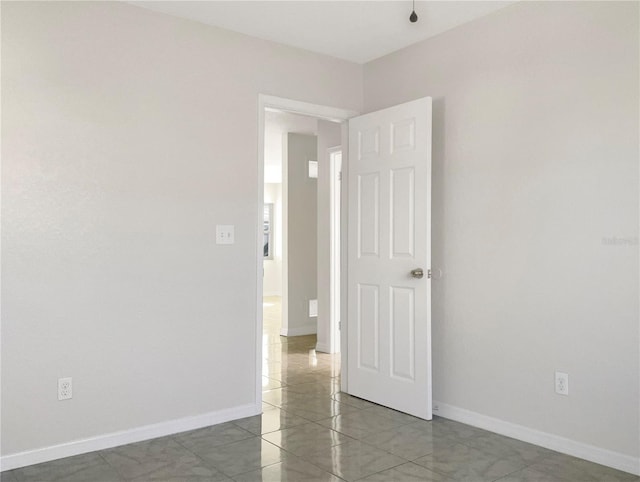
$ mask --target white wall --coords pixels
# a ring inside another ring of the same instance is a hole
[[[273,218],[272,231],[273,253],[273,259],[265,259],[263,263],[264,270],[263,285],[263,294],[266,296],[282,296],[282,258],[283,254],[282,247],[282,183],[265,183],[264,188],[264,202],[273,204]]]
[[[433,194],[433,264],[444,272],[442,278],[433,282],[434,399],[445,404],[632,457],[639,456],[639,408],[638,161],[639,157],[638,2],[521,2],[466,25],[365,65],[365,112],[428,95],[434,97]],[[554,370],[566,371],[570,377],[569,397],[554,394]],[[606,244],[611,236],[624,239],[616,245]]]
[[[237,414],[255,409],[256,357],[256,244],[262,205],[258,197],[258,92],[356,110],[361,108],[362,68],[353,64],[156,13],[119,2],[18,2],[2,4],[2,451],[6,455],[189,416],[214,413]],[[232,246],[215,246],[215,224],[235,224],[236,243]],[[74,377],[74,399],[58,403],[55,380],[63,376]]]
[[[290,132],[313,135],[317,134],[317,119],[312,117],[282,112],[266,111],[264,114],[265,130],[264,135],[264,166],[265,182],[270,183],[282,183],[283,143],[283,134]]]
[[[283,336],[296,336],[317,333],[317,317],[309,317],[309,301],[317,298],[317,179],[308,177],[308,160],[316,160],[317,150],[317,137],[312,135],[289,133],[282,137],[287,140],[283,150],[283,211],[285,211],[283,232],[285,256],[283,282],[284,287],[283,305],[282,328],[281,332]]]

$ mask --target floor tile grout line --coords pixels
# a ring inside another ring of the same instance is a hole
[[[105,457],[103,452],[110,449],[102,449],[104,450],[99,450],[98,449],[97,454],[107,465],[113,469],[121,480],[122,482],[126,482],[127,480],[117,467],[115,466]]]
[[[209,461],[199,454],[190,449],[177,439],[178,434],[172,434],[170,437],[181,446],[186,450],[193,455],[203,463],[206,467],[211,468],[222,474],[227,477],[231,478],[231,476],[227,474],[217,467],[210,461]],[[257,436],[239,426],[236,426],[236,428],[240,429],[250,435],[245,438],[233,441],[228,443],[222,444],[215,446],[215,448],[226,446],[231,444],[248,440]],[[188,431],[186,432],[179,432],[182,433],[187,433],[192,431]],[[200,429],[195,429],[193,431],[202,430]],[[232,423],[233,421],[229,422],[224,423]],[[208,428],[207,426],[202,428]],[[216,425],[212,425],[211,427]]]
[[[400,466],[409,463],[413,463],[410,461],[405,461],[407,460],[403,461],[403,462],[393,466],[380,471],[375,472],[371,474],[365,476],[361,478],[361,479],[377,474],[384,472],[388,470],[391,470]]]
[[[474,450],[480,452],[484,455],[494,460],[495,462],[508,460],[504,458],[484,451],[475,447],[466,444],[457,439],[452,436],[444,436],[444,438],[459,445],[462,445],[468,449]],[[524,470],[534,464],[525,464],[524,466],[517,469],[511,472],[489,482],[497,482],[505,478],[514,473]],[[452,475],[445,472],[439,470],[435,468],[429,468],[420,464],[417,464],[431,471],[439,474],[451,479],[453,479]],[[419,458],[427,457],[432,454],[429,454]],[[419,459],[414,459],[413,463]]]
[[[388,455],[402,459],[404,460],[398,464],[370,474],[362,477],[363,478],[394,468],[407,463],[413,463],[413,461],[387,451],[382,448],[366,442],[360,438],[356,438],[325,426],[312,422],[321,427],[341,434],[350,440],[340,443],[332,445],[331,448],[333,448],[348,443],[358,442],[379,451],[383,452]],[[303,455],[298,455],[288,451],[281,447],[284,450],[292,455],[313,465],[326,472],[328,472],[340,478],[339,475],[329,471],[322,467],[318,466],[308,459]],[[281,429],[286,431],[286,428]],[[294,426],[289,428],[295,428]],[[373,435],[376,432],[372,432]]]
[[[381,472],[406,463],[412,462],[412,461],[400,456],[394,454],[372,444],[366,442],[360,439],[323,425],[322,425],[317,422],[324,420],[328,420],[335,417],[329,417],[316,421],[308,421],[315,425],[334,432],[339,433],[343,436],[349,439],[341,443],[332,445],[331,448],[348,443],[358,442],[374,449],[385,453],[389,455],[403,459],[402,462],[395,466],[387,468],[378,472]],[[325,468],[318,466],[308,459],[303,455],[298,455],[288,451],[284,448],[280,447],[284,451],[300,459],[317,467],[323,471],[328,472]],[[296,428],[296,426],[284,427],[279,430],[275,430],[274,432]],[[340,479],[339,475],[329,471],[331,473]],[[364,409],[358,409],[358,411],[362,411]],[[368,475],[366,476],[373,475],[377,472]],[[263,439],[266,434],[263,434]]]
[[[183,449],[198,459],[202,460],[202,458],[183,445],[180,441],[175,438],[175,434],[168,435],[145,440],[138,442],[134,442],[131,444],[127,444],[123,446],[114,447],[115,450],[121,447],[125,447],[128,445],[139,444],[143,444],[158,440],[169,440],[177,444]],[[113,465],[102,453],[98,453],[109,465],[113,467],[124,482],[139,480],[147,474],[141,474],[130,478],[121,473],[117,466]],[[209,464],[205,464],[206,467],[211,468]],[[135,462],[137,462],[137,459],[130,458]],[[219,470],[213,468],[217,471]]]
[[[524,467],[513,471],[505,475],[498,478],[491,482],[498,482],[507,478],[516,473],[521,472],[525,470],[531,466],[532,465],[528,465]],[[557,478],[563,482],[570,482],[563,479],[554,475]]]
[[[236,480],[233,478],[250,473],[264,470],[266,468],[271,467],[284,462],[284,460],[279,460],[279,461],[262,466],[256,469],[253,469],[233,475],[233,476],[223,472],[226,476],[232,478],[230,479]],[[280,447],[268,441],[263,439],[262,437],[258,436],[262,441],[268,443],[273,446],[280,450],[288,454],[290,454]]]
[[[347,481],[343,478],[331,471],[329,471],[324,468],[319,466],[313,462],[305,458],[301,455],[297,455],[293,453],[288,451],[285,449],[280,447],[283,451],[292,456],[296,458],[317,468],[323,472],[326,473],[336,476],[338,479]],[[341,444],[336,444],[339,445]],[[336,445],[332,446],[333,447]]]

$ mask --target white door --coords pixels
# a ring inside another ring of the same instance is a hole
[[[348,178],[349,185],[348,250],[348,390],[351,394],[400,411],[426,419],[432,419],[431,379],[431,281],[429,276],[431,241],[431,98],[425,98],[350,119]]]

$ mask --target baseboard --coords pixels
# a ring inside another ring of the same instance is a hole
[[[327,344],[319,342],[317,342],[316,347],[316,351],[318,352],[327,353],[331,353],[330,348],[331,347]]]
[[[6,455],[0,458],[0,466],[2,471],[9,470],[44,462],[132,443],[205,427],[262,413],[262,404],[248,404],[232,408],[140,427],[123,431],[115,432],[61,444],[18,453]]]
[[[300,326],[284,328],[280,331],[282,336],[297,336],[308,335],[317,333],[317,323],[315,322]]]
[[[321,342],[317,342],[316,347],[316,351],[319,352],[330,354],[335,354],[339,353],[339,350],[335,351],[332,352],[329,344]]]
[[[640,475],[640,458],[637,458],[579,442],[556,435],[532,429],[440,402],[433,401],[433,411],[435,415],[463,423],[543,447],[565,454],[573,456],[636,475]]]

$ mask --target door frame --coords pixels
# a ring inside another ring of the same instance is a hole
[[[342,134],[342,169],[343,175],[341,209],[341,250],[342,254],[341,281],[341,299],[346,300],[347,275],[347,260],[346,251],[347,247],[346,224],[348,213],[348,194],[347,187],[349,182],[345,178],[344,174],[348,165],[348,129],[347,122],[349,118],[361,115],[357,111],[316,104],[263,94],[258,94],[258,180],[256,206],[257,217],[255,225],[256,259],[256,356],[255,364],[256,370],[255,400],[257,405],[262,404],[262,360],[263,316],[263,268],[262,233],[264,194],[264,150],[265,110],[271,110],[311,116],[317,118],[340,123]],[[346,343],[347,337],[341,335],[341,352],[342,366],[346,366],[348,356]],[[341,389],[346,392],[348,384],[346,373],[341,373]],[[341,320],[346,321],[346,303],[341,303]],[[346,324],[342,330],[346,335]]]
[[[341,265],[342,255],[341,251],[342,231],[341,215],[342,207],[342,168],[343,146],[328,148],[329,160],[330,190],[330,284],[330,315],[329,320],[331,328],[330,332],[329,349],[330,353],[341,353],[341,338],[340,327],[342,298],[341,293]],[[340,162],[336,158],[336,154],[340,154]]]

